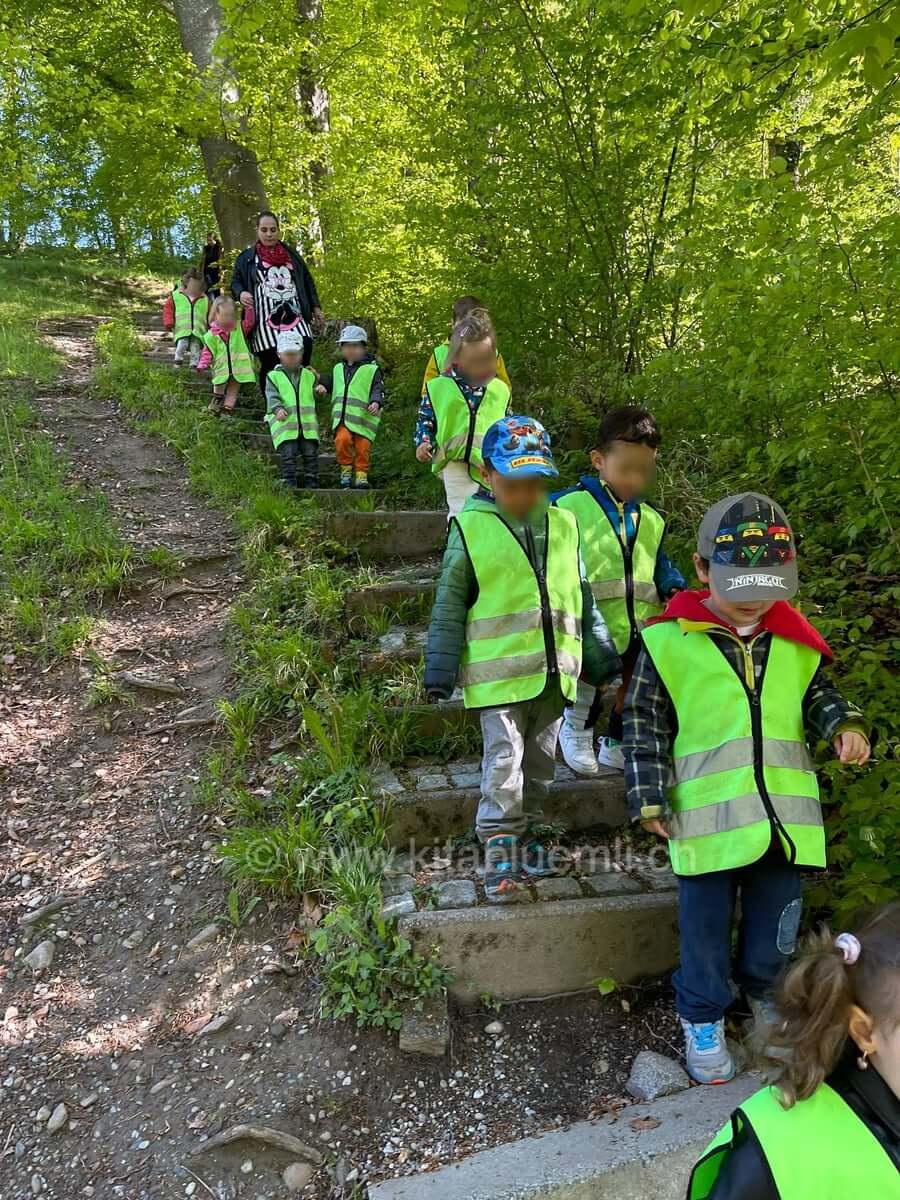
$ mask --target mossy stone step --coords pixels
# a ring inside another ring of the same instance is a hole
[[[440,910],[428,909],[399,917],[398,929],[422,954],[437,946],[437,959],[454,973],[448,991],[461,1003],[475,1003],[486,993],[502,1001],[549,995],[586,988],[597,978],[610,978],[622,985],[665,973],[676,965],[678,952],[676,893],[664,891]]]
[[[401,511],[376,510],[330,514],[326,524],[326,531],[330,537],[355,552],[365,561],[384,561],[394,559],[419,559],[429,557],[442,550],[447,537],[447,513],[440,511]]]
[[[379,768],[374,775],[376,785],[391,800],[388,841],[396,849],[440,844],[469,832],[473,828],[480,792],[480,761],[472,758],[443,765],[439,764],[409,768]],[[546,822],[562,824],[570,832],[619,827],[627,824],[624,781],[621,772],[610,772],[591,778],[579,778],[559,761],[544,814]]]
[[[437,561],[412,573],[402,574],[347,592],[346,605],[349,612],[354,614],[377,613],[387,610],[394,610],[411,601],[419,600],[432,602],[441,565]]]

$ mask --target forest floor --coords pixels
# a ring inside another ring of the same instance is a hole
[[[488,1145],[588,1117],[611,1120],[628,1102],[623,1088],[631,1062],[642,1045],[677,1054],[669,997],[663,988],[633,989],[630,1004],[594,995],[502,1008],[502,1034],[484,1032],[497,1015],[483,1010],[454,1012],[451,1049],[445,1060],[413,1058],[398,1051],[394,1036],[318,1019],[315,975],[294,961],[289,944],[295,905],[262,905],[239,930],[227,921],[226,887],[216,865],[215,848],[224,826],[199,786],[210,745],[215,701],[228,694],[226,631],[230,605],[242,588],[240,549],[226,518],[191,493],[179,458],[92,393],[90,379],[96,317],[45,322],[44,338],[65,357],[59,381],[39,386],[35,399],[44,427],[69,459],[73,476],[104,492],[121,535],[138,550],[167,546],[183,565],[168,578],[144,569],[100,614],[90,656],[47,664],[6,653],[0,667],[0,774],[9,843],[0,878],[0,912],[7,927],[2,952],[0,1192],[5,1197],[240,1197],[262,1200],[288,1194],[281,1172],[298,1156],[246,1139],[235,1147],[203,1152],[201,1140],[246,1121],[291,1132],[322,1155],[321,1168],[299,1169],[296,1181],[310,1198],[364,1196],[366,1181],[438,1166]],[[114,690],[121,702],[92,708],[88,698],[98,683]],[[42,942],[53,960],[37,971],[25,959]]]

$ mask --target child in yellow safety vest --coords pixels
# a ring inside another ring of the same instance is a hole
[[[424,395],[431,380],[442,374],[446,366],[449,350],[449,337],[433,348],[426,366],[421,390]],[[477,311],[490,317],[486,307],[475,295],[465,295],[453,302],[452,310],[451,333],[453,327],[473,312]],[[496,356],[496,375],[512,392],[512,384],[502,355],[498,348]]]
[[[560,734],[560,747],[566,764],[580,776],[598,775],[600,768],[622,771],[622,704],[640,644],[640,628],[644,621],[660,612],[666,600],[687,586],[683,577],[662,549],[665,519],[651,504],[641,498],[654,476],[660,437],[655,419],[643,408],[629,406],[612,411],[601,420],[597,442],[589,457],[597,476],[583,475],[578,485],[554,496],[554,503],[574,513],[579,525],[583,557],[589,582],[622,659],[622,680],[610,713],[607,736],[600,738],[599,753],[595,750],[595,729],[603,695],[581,682],[576,703],[567,710]]]
[[[253,360],[246,339],[255,324],[254,310],[249,306],[244,310],[240,326],[237,322],[237,308],[231,296],[223,294],[214,300],[211,308],[209,329],[204,339],[204,348],[197,365],[197,371],[212,367],[213,397],[207,410],[213,413],[219,411],[220,405],[225,414],[233,413],[236,407],[241,383],[254,383],[256,378]]]
[[[429,381],[420,402],[414,438],[418,462],[431,464],[432,470],[442,477],[450,519],[458,514],[479,485],[483,438],[490,426],[508,412],[510,395],[508,386],[498,376],[498,362],[495,332],[486,311],[476,310],[454,325],[443,372]]]
[[[483,439],[482,487],[452,520],[427,638],[424,685],[430,700],[449,699],[459,677],[466,707],[479,710],[484,743],[480,800],[475,829],[485,848],[485,896],[492,901],[514,900],[524,879],[555,874],[557,857],[540,842],[535,831],[555,776],[556,740],[564,706],[575,698],[576,683],[583,673],[596,686],[614,675],[620,664],[599,611],[595,607],[581,566],[577,525],[572,514],[548,506],[545,482],[558,474],[543,425],[527,416],[508,416],[492,424]]]
[[[208,299],[205,293],[203,276],[197,268],[189,268],[183,275],[180,287],[174,289],[166,299],[163,310],[163,325],[171,333],[174,343],[174,362],[177,367],[189,362],[190,367],[196,367],[202,352],[204,339],[208,326]]]
[[[795,541],[784,512],[768,497],[750,492],[727,497],[711,507],[700,524],[694,564],[704,590],[681,592],[645,626],[623,712],[626,791],[631,817],[666,840],[679,891],[680,965],[674,976],[677,1009],[685,1034],[687,1072],[700,1083],[723,1082],[736,1070],[724,1035],[724,1018],[734,999],[731,983],[735,899],[742,897],[734,976],[760,1026],[765,1026],[774,982],[793,951],[801,914],[802,869],[825,867],[825,838],[815,770],[807,742],[830,741],[842,763],[864,765],[870,752],[860,712],[841,697],[822,671],[832,654],[821,636],[789,602],[798,589]]]
[[[852,1197],[900,1200],[900,904],[894,901],[835,938],[826,927],[810,936],[779,985],[769,1043],[779,1055],[779,1081],[745,1100],[706,1149],[692,1172],[686,1200],[847,1200]]]
[[[318,376],[317,395],[332,394],[332,427],[341,488],[368,489],[371,447],[377,433],[385,400],[384,380],[376,359],[368,350],[368,335],[361,326],[347,325],[338,338],[342,361],[331,370]]]
[[[299,487],[318,488],[318,462],[319,440],[315,398],[316,372],[302,365],[305,348],[303,335],[297,329],[279,333],[277,340],[277,351],[280,362],[267,374],[265,386],[267,406],[267,417],[274,446],[278,454],[282,481],[289,488]],[[304,483],[298,483],[298,452],[302,454],[304,465]]]

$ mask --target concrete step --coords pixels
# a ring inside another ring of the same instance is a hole
[[[436,946],[439,961],[454,973],[448,991],[462,1004],[474,1003],[486,993],[502,1001],[545,996],[587,988],[598,978],[610,978],[622,985],[665,973],[676,965],[678,954],[676,891],[661,889],[636,892],[633,876],[611,871],[587,878],[608,881],[597,885],[569,877],[542,880],[534,889],[538,895],[566,894],[570,899],[532,899],[531,890],[521,889],[519,902],[473,904],[469,907],[424,909],[401,916],[412,897],[399,896],[385,902],[386,915],[399,915],[398,929],[422,954]],[[594,888],[607,894],[588,896],[586,892]]]
[[[420,563],[407,564],[370,584],[348,591],[345,605],[352,614],[377,613],[384,611],[396,611],[412,601],[432,602],[441,565],[439,558],[435,557]]]
[[[420,559],[430,557],[443,550],[447,532],[447,513],[439,511],[397,511],[378,510],[369,512],[332,513],[326,523],[326,531],[330,537],[355,552],[365,561],[384,561],[394,559]]]
[[[445,765],[391,768],[379,767],[374,776],[377,786],[391,801],[388,840],[397,849],[441,843],[467,833],[473,828],[480,791],[480,761],[475,757]],[[616,828],[627,824],[624,782],[622,773],[612,772],[589,779],[578,778],[560,761],[544,814],[546,822],[563,824],[569,833],[604,828]]]
[[[397,626],[377,637],[375,645],[362,653],[360,659],[360,670],[365,676],[379,673],[392,664],[401,663],[411,664],[420,663],[423,659],[427,635],[427,626]],[[411,597],[406,603],[413,602]]]
[[[714,1134],[725,1124],[732,1112],[762,1085],[760,1079],[746,1073],[721,1086],[697,1087],[647,1103],[638,1103],[610,1117],[576,1123],[564,1129],[550,1131],[487,1149],[440,1169],[369,1184],[369,1200],[683,1200],[693,1166]]]

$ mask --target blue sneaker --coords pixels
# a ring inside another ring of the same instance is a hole
[[[537,878],[554,876],[559,873],[561,864],[557,860],[561,856],[559,851],[549,850],[538,838],[532,838],[522,847],[520,857],[523,872],[526,876]]]
[[[727,1082],[735,1075],[736,1067],[726,1042],[723,1019],[716,1022],[690,1022],[681,1017],[681,1024],[684,1031],[686,1047],[685,1053],[687,1073],[697,1082],[704,1084],[719,1084]]]
[[[520,890],[522,871],[519,854],[518,839],[512,835],[498,835],[488,838],[485,844],[485,867],[484,884],[486,900],[498,902],[515,899]]]

